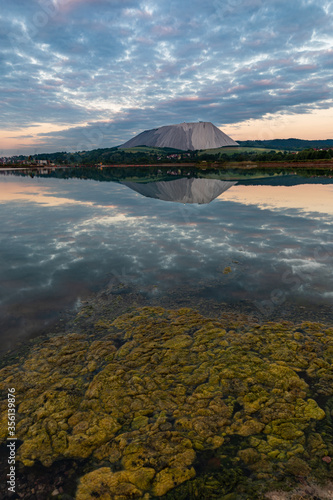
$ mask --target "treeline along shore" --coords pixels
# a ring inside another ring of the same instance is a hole
[[[314,163],[322,165],[330,165],[333,161],[333,140],[321,141],[305,141],[289,139],[287,140],[263,141],[244,141],[237,146],[232,146],[201,150],[190,150],[186,151],[167,147],[157,147],[139,146],[127,148],[120,147],[100,148],[88,151],[72,152],[61,152],[37,154],[25,156],[0,157],[0,166],[22,167],[33,166],[45,167],[52,166],[110,166],[117,165],[136,166],[140,165],[163,166],[173,164],[181,165],[198,166],[206,163],[222,165],[229,167],[230,163],[235,164],[259,164],[263,166],[267,163],[289,164]]]
[[[333,171],[333,159],[329,160],[318,160],[296,161],[262,161],[258,162],[248,161],[230,161],[226,162],[220,161],[209,161],[187,162],[185,163],[179,162],[147,163],[149,162],[127,164],[129,163],[113,164],[93,164],[89,165],[83,164],[53,164],[41,165],[33,162],[28,164],[14,163],[0,164],[0,170],[23,169],[21,170],[42,169],[71,168],[76,167],[106,168],[138,168],[142,167],[159,168],[172,167],[179,168],[181,167],[205,169],[225,169],[236,168],[242,170],[269,169],[279,168],[287,169],[292,171],[299,170],[303,168],[308,169],[312,168],[325,171]]]

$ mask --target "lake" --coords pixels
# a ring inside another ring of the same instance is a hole
[[[71,168],[0,172],[1,241],[0,246],[0,301],[1,335],[0,405],[5,416],[9,394],[15,393],[17,482],[21,497],[87,500],[91,498],[194,499],[199,498],[229,500],[306,498],[332,498],[333,416],[333,224],[333,178],[329,173],[283,170],[200,170],[176,165],[163,168]],[[0,496],[10,499],[5,488],[8,452],[6,446],[7,420],[0,421]],[[280,493],[285,487],[292,490],[289,497]]]
[[[104,169],[98,172],[102,180],[89,179],[89,171],[80,172],[79,178],[69,178],[66,170],[29,176],[23,173],[2,173],[0,177],[1,228],[0,263],[1,286],[0,299],[2,350],[8,350],[27,337],[39,332],[62,313],[78,307],[85,298],[116,279],[137,289],[151,302],[167,303],[172,295],[174,302],[193,304],[193,300],[209,299],[217,304],[230,304],[267,319],[296,317],[332,321],[333,276],[331,272],[333,261],[333,178],[300,177],[295,175],[234,179],[232,173],[223,174],[224,179],[184,177],[165,173],[156,174],[161,180],[147,182],[147,176],[132,180],[118,178],[117,182],[108,180],[113,169]],[[232,272],[224,273],[226,267]]]

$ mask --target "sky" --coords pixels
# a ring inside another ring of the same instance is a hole
[[[157,1],[117,0],[0,0],[0,113],[0,156],[61,151],[79,151],[120,145],[144,130],[183,122],[210,121],[236,140],[285,138],[294,137],[302,139],[333,139],[333,3],[329,0],[214,0],[161,0]]]

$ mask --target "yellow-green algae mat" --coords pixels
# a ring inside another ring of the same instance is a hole
[[[17,436],[22,442],[16,459],[28,467],[39,461],[46,467],[61,459],[88,459],[92,469],[80,478],[76,494],[76,500],[168,497],[176,487],[174,498],[188,498],[180,489],[197,481],[195,465],[200,454],[217,449],[221,456],[228,441],[238,436],[237,462],[253,477],[265,481],[277,474],[283,476],[308,476],[316,466],[332,477],[328,457],[333,454],[332,438],[315,430],[319,421],[332,423],[331,408],[321,408],[313,397],[319,396],[324,401],[332,401],[333,389],[332,359],[333,355],[333,329],[317,323],[267,323],[262,325],[237,321],[209,320],[191,309],[169,310],[158,307],[145,307],[121,316],[112,322],[100,320],[95,325],[99,338],[86,334],[72,334],[51,338],[33,347],[22,362],[3,368],[0,373],[2,400],[1,440],[7,438],[7,388],[15,386],[17,396]]]

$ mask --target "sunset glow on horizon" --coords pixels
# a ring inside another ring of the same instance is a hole
[[[131,0],[32,0],[24,3],[8,2],[1,13],[2,24],[6,27],[1,36],[2,76],[1,103],[0,156],[61,151],[79,151],[120,145],[145,130],[183,122],[210,121],[235,140],[259,140],[295,138],[312,140],[333,139],[333,36],[333,4],[326,0],[320,5],[313,0],[297,0],[292,3],[285,0],[215,0],[209,3],[186,0],[180,4],[174,0],[156,2]]]

